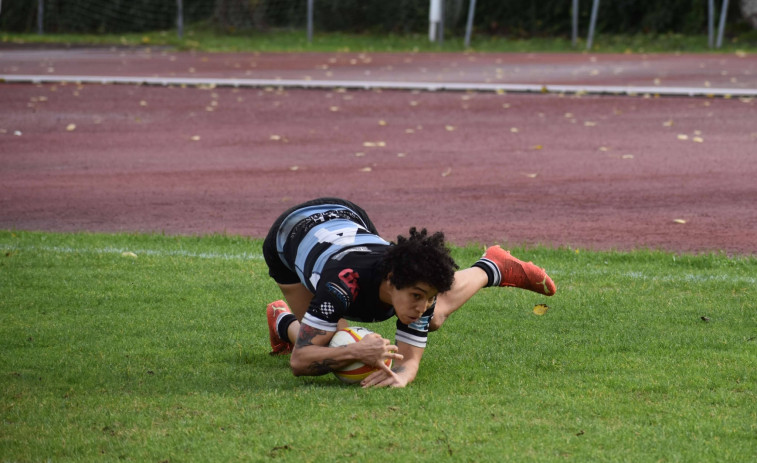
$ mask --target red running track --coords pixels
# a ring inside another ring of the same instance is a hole
[[[61,231],[161,231],[180,234],[231,233],[262,237],[276,216],[294,203],[320,195],[344,196],[364,206],[387,239],[414,225],[443,230],[454,243],[540,244],[598,249],[656,248],[687,252],[721,251],[753,255],[757,244],[757,104],[754,99],[668,98],[366,91],[152,87],[135,86],[0,84],[0,228]],[[18,73],[29,73],[22,59],[8,61],[8,50],[0,54],[0,69],[16,66]],[[168,53],[167,63],[198,59],[197,55]],[[66,71],[67,64],[47,59],[56,72]],[[207,62],[238,59],[223,55],[209,55]],[[271,68],[274,56],[247,56],[250,61],[263,57]],[[508,61],[512,55],[492,55],[485,58]],[[753,56],[730,58],[754,64]],[[719,87],[731,80],[720,72]]]

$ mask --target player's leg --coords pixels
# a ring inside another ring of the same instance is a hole
[[[293,284],[278,284],[283,296],[292,312],[299,321],[303,318],[314,295],[301,283],[295,283]]]
[[[295,341],[300,328],[300,322],[304,316],[314,295],[301,283],[284,285],[279,284],[282,293],[296,319],[290,321],[286,327],[281,326],[279,331],[283,334],[285,328],[287,341],[293,344]],[[282,325],[287,323],[284,319]]]
[[[544,270],[529,262],[522,261],[514,257],[507,251],[498,246],[492,246],[487,249],[485,253],[471,268],[456,272],[454,281],[451,289],[437,297],[437,303],[429,329],[433,331],[439,328],[449,316],[466,302],[480,289],[491,286],[503,286],[516,287],[532,291],[549,296],[553,295],[556,290],[554,283]]]
[[[293,271],[282,261],[277,249],[276,240],[279,227],[290,210],[280,216],[271,228],[263,244],[263,255],[269,270],[269,275],[278,285],[285,300],[277,300],[267,305],[266,312],[271,348],[271,355],[287,354],[293,350],[293,343],[288,335],[290,326],[292,330],[299,329],[299,321],[304,315],[310,300],[313,296],[299,280],[297,274]]]

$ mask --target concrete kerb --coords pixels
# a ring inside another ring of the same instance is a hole
[[[664,96],[735,97],[757,97],[757,89],[718,88],[698,87],[626,86],[523,84],[449,83],[373,81],[305,80],[209,78],[116,76],[46,75],[0,75],[0,83],[21,83],[44,84],[66,83],[81,84],[108,84],[171,86],[222,87],[242,87],[261,88],[272,87],[314,89],[325,89],[338,88],[367,90],[380,89],[391,90],[442,91],[461,91],[566,94],[624,95],[632,96],[645,95]]]

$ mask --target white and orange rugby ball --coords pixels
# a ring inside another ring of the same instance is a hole
[[[334,375],[343,382],[350,384],[358,383],[379,369],[375,366],[367,365],[359,361],[357,361],[334,372]],[[349,327],[336,332],[329,343],[329,347],[340,347],[360,341],[364,337],[374,332],[361,327]],[[386,359],[385,364],[391,368],[392,363],[392,359]]]

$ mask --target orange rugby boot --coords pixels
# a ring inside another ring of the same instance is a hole
[[[499,282],[495,281],[495,285],[521,288],[549,296],[555,295],[556,287],[552,280],[543,269],[538,267],[531,262],[524,262],[512,256],[508,251],[503,249],[499,246],[491,246],[486,251],[482,258],[494,263],[500,271],[501,278]]]
[[[277,321],[279,316],[283,313],[292,313],[286,302],[282,300],[278,300],[268,304],[266,309],[270,343],[272,348],[270,355],[280,355],[292,353],[293,348],[293,344],[282,340],[277,331]]]

